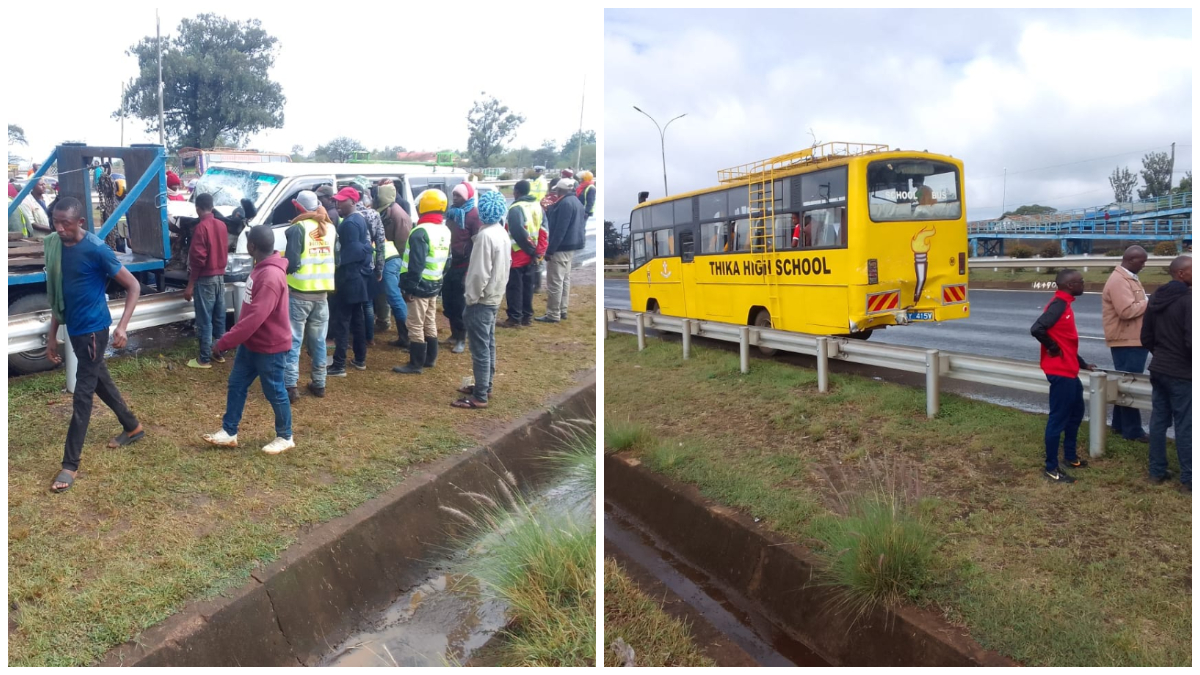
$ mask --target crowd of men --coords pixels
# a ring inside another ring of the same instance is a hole
[[[1147,253],[1141,246],[1132,246],[1125,250],[1122,261],[1106,282],[1102,294],[1102,318],[1106,344],[1110,348],[1115,371],[1143,373],[1148,359],[1153,402],[1148,434],[1143,427],[1139,409],[1115,405],[1110,428],[1126,440],[1148,444],[1148,473],[1151,483],[1164,484],[1173,478],[1167,467],[1166,444],[1167,429],[1174,426],[1182,492],[1191,495],[1191,256],[1179,256],[1168,266],[1171,280],[1148,297],[1137,275],[1146,265]],[[1045,477],[1057,483],[1073,483],[1076,479],[1065,471],[1059,461],[1060,438],[1065,466],[1076,469],[1088,468],[1088,462],[1077,455],[1077,436],[1084,414],[1083,388],[1078,376],[1081,370],[1098,369],[1080,356],[1073,301],[1084,293],[1084,279],[1077,270],[1063,269],[1056,276],[1057,291],[1030,331],[1041,344],[1041,366],[1050,384],[1050,410],[1045,433]]]
[[[438,298],[451,325],[451,351],[471,350],[473,380],[450,405],[462,409],[486,409],[492,395],[496,358],[496,325],[518,329],[532,325],[533,268],[544,259],[547,265],[547,312],[538,321],[552,324],[568,318],[571,258],[585,245],[586,220],[594,208],[595,188],[590,172],[583,172],[579,185],[568,172],[548,185],[540,169],[534,179],[515,183],[511,208],[501,192],[460,183],[449,196],[435,188],[416,196],[413,215],[398,199],[396,185],[386,178],[375,185],[361,177],[338,191],[332,185],[298,193],[292,202],[297,214],[285,232],[285,251],[277,251],[272,226],[253,226],[247,234],[247,251],[254,261],[238,321],[227,331],[223,281],[230,248],[230,223],[216,213],[211,194],[195,196],[197,218],[172,224],[186,242],[188,281],[183,295],[194,304],[199,353],[187,366],[208,369],[234,351],[221,430],[202,436],[210,444],[234,448],[249,388],[258,378],[275,415],[275,438],[262,449],[273,455],[294,448],[291,406],[299,400],[299,356],[302,345],[312,359],[307,390],[314,397],[325,397],[327,377],[347,377],[346,366],[365,371],[368,347],[373,345],[374,303],[378,294],[397,322],[398,339],[390,344],[408,349],[408,363],[392,371],[413,376],[437,365],[439,345],[436,311]],[[125,309],[112,336],[112,347],[121,348],[141,287],[102,240],[86,230],[82,203],[73,197],[61,197],[46,209],[55,232],[45,238],[48,292],[52,311],[51,336],[59,325],[66,325],[71,348],[79,359],[72,414],[61,470],[50,485],[52,492],[68,491],[75,481],[95,394],[114,411],[124,430],[108,443],[117,448],[143,439],[145,431],[116,388],[104,361],[111,323],[104,290],[112,279],[126,289]],[[508,302],[507,321],[496,323],[502,300]],[[53,363],[61,359],[53,342],[46,353]],[[334,338],[332,362],[327,364],[327,338]]]

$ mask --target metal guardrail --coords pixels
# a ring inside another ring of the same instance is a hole
[[[862,341],[845,338],[811,335],[779,330],[606,308],[606,331],[614,324],[635,327],[639,351],[645,349],[646,330],[682,334],[683,359],[689,359],[692,336],[739,343],[741,372],[748,373],[750,346],[758,346],[817,357],[818,391],[828,392],[829,359],[840,360],[894,370],[925,374],[927,417],[936,418],[940,405],[940,381],[944,378],[1034,393],[1048,394],[1049,385],[1039,365],[1031,362]],[[1089,454],[1093,457],[1102,457],[1106,443],[1107,405],[1114,404],[1151,411],[1151,388],[1148,376],[1121,372],[1089,371],[1080,373],[1085,398],[1089,403]]]
[[[135,306],[133,315],[127,328],[127,333],[145,329],[194,319],[194,303],[184,299],[181,290],[164,293],[142,296]],[[49,309],[9,316],[8,324],[8,355],[45,349],[48,343],[48,336],[51,313]],[[239,319],[245,282],[225,283],[226,308],[234,310],[235,320]],[[66,352],[67,392],[74,392],[77,360],[72,350],[68,348]],[[114,327],[123,314],[125,299],[108,301],[109,311]],[[67,342],[66,326],[59,326],[57,342]]]

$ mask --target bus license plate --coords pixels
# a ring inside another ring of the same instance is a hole
[[[933,312],[907,312],[907,317],[908,321],[931,321],[934,319]]]

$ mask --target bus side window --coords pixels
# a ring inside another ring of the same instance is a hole
[[[633,240],[633,263],[632,267],[635,269],[641,266],[646,261],[645,246],[644,240],[639,236]]]
[[[735,243],[734,250],[741,252],[750,250],[750,221],[747,219],[740,219],[731,223],[732,228],[730,238]]]
[[[720,253],[725,252],[726,241],[725,222],[716,222],[714,223],[706,223],[701,225],[701,230],[700,253]]]
[[[847,248],[846,213],[845,206],[807,211],[805,217],[812,217],[811,231],[812,246],[819,248]]]
[[[654,232],[654,245],[655,257],[669,257],[673,255],[673,231],[670,229],[661,229]]]

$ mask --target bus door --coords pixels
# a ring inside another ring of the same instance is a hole
[[[682,308],[682,315],[687,316],[693,308],[690,304],[696,301],[695,273],[696,233],[697,226],[692,224],[677,226],[676,231],[676,243],[680,258],[680,277],[683,303]]]
[[[644,267],[645,280],[648,286],[647,311],[656,311],[673,316],[684,316],[684,308],[683,285],[681,279],[681,265],[674,226],[650,231],[647,245],[653,248],[653,258]]]

